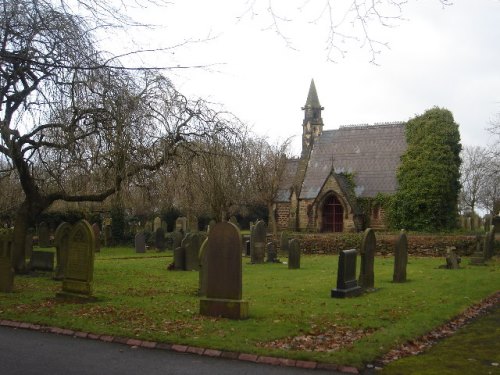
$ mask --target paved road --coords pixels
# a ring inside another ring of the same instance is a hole
[[[341,374],[333,372],[256,364],[251,362],[213,358],[191,354],[184,354],[171,351],[139,348],[133,349],[125,345],[32,331],[5,327],[0,327],[0,375],[60,374],[71,375],[83,374],[88,375],[109,375],[118,374],[123,375],[132,374],[136,375],[175,374],[221,374],[235,375],[256,374],[317,374]]]

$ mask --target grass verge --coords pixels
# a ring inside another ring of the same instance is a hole
[[[332,255],[303,256],[300,270],[290,270],[283,264],[250,265],[247,257],[243,259],[243,295],[250,305],[250,319],[241,321],[199,316],[198,272],[167,271],[168,264],[172,262],[172,252],[137,254],[130,248],[109,249],[104,247],[96,256],[94,279],[94,295],[99,298],[97,302],[84,304],[65,302],[55,299],[55,295],[61,288],[60,282],[53,281],[49,273],[27,276],[16,276],[14,293],[0,295],[0,319],[11,319],[90,332],[233,351],[359,366],[372,361],[400,343],[423,335],[499,289],[500,285],[500,262],[497,258],[485,266],[467,266],[468,260],[463,258],[464,267],[459,270],[437,269],[445,261],[440,258],[410,258],[408,266],[408,283],[392,284],[393,261],[392,257],[377,257],[375,264],[375,284],[377,291],[356,298],[343,300],[330,298],[330,291],[335,285],[338,256]]]

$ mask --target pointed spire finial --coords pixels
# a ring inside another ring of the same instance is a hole
[[[323,109],[320,104],[319,100],[314,81],[312,78],[309,90],[307,99],[304,108],[308,107],[309,108],[319,108]]]

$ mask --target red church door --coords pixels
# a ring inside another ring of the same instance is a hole
[[[343,232],[343,208],[336,196],[332,195],[327,198],[323,206],[323,215],[322,232]]]

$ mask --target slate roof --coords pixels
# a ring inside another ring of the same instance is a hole
[[[312,199],[316,198],[325,180],[331,171],[333,166],[337,173],[346,172],[353,173],[356,186],[355,194],[359,197],[373,197],[380,193],[393,193],[397,190],[396,170],[400,163],[400,157],[407,148],[404,130],[405,123],[392,123],[388,124],[345,126],[338,129],[324,131],[314,144],[300,194],[300,199]]]
[[[299,159],[289,159],[286,163],[285,169],[280,183],[280,187],[277,193],[276,202],[290,202],[291,188],[292,188],[299,163]]]

